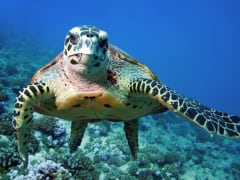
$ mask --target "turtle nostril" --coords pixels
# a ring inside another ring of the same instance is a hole
[[[71,64],[76,65],[74,64],[78,64],[76,60],[73,59],[69,62],[71,62]]]
[[[92,38],[94,35],[92,33],[88,33],[86,36],[89,38]]]

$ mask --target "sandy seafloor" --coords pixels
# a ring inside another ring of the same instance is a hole
[[[197,179],[202,180],[224,179],[235,180],[240,179],[240,158],[239,154],[240,146],[240,140],[227,138],[218,136],[211,136],[205,131],[199,127],[170,112],[157,115],[144,117],[140,119],[139,143],[140,147],[137,160],[133,162],[124,132],[122,123],[111,123],[107,121],[99,123],[89,124],[83,139],[82,145],[79,147],[77,152],[70,154],[68,148],[68,142],[70,127],[70,123],[56,118],[48,117],[35,113],[34,118],[30,149],[29,165],[26,170],[22,170],[22,164],[16,149],[16,142],[13,129],[11,123],[14,101],[17,93],[21,88],[27,85],[35,71],[52,59],[59,51],[53,47],[49,47],[26,36],[21,37],[10,32],[1,36],[0,53],[0,145],[0,179],[127,179],[140,179],[144,180],[151,179]]]

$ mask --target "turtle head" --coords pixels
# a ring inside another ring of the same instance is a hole
[[[108,37],[106,32],[97,28],[93,26],[78,26],[80,27],[75,27],[70,30],[67,35],[65,39],[64,46],[64,58],[71,67],[78,71],[78,73],[83,74],[94,74],[102,70],[102,69],[106,69],[106,67],[108,60]]]

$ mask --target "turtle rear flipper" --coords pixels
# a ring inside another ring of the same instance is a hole
[[[87,127],[87,123],[76,122],[72,122],[71,125],[71,132],[69,144],[69,149],[70,153],[72,153],[76,151],[79,145],[81,145],[82,140],[85,130]]]
[[[125,133],[130,149],[132,155],[135,160],[137,159],[138,147],[139,149],[138,140],[138,130],[139,128],[138,123],[138,119],[133,120],[129,121],[128,121],[124,123],[124,127]]]
[[[37,103],[42,102],[47,99],[50,99],[54,97],[54,94],[52,93],[47,85],[43,83],[37,83],[29,85],[28,86],[21,91],[20,91],[18,96],[16,99],[14,113],[14,122],[16,130],[18,149],[20,156],[24,162],[24,166],[26,167],[28,162],[28,146],[30,134],[30,124],[32,119],[32,115],[34,110],[34,107]]]
[[[185,118],[207,130],[210,133],[216,133],[220,135],[232,137],[240,137],[240,117],[228,115],[227,113],[220,112],[213,109],[207,107],[192,99],[184,97],[185,96],[180,95],[159,82],[154,80],[142,79],[136,79],[131,82],[129,86],[130,93],[140,93],[148,95],[155,99],[165,106],[169,109],[179,114]]]

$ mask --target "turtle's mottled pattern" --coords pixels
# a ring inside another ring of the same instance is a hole
[[[164,85],[160,83],[153,80],[145,79],[137,79],[130,82],[129,88],[131,93],[135,93],[148,94],[159,101],[160,103],[165,104],[171,110],[181,115],[189,120],[206,129],[210,133],[218,133],[216,134],[232,137],[236,137],[240,136],[240,117],[236,116],[231,116],[226,113],[220,112],[209,108],[194,100],[183,96],[170,89]]]
[[[138,118],[150,114],[159,113],[171,110],[177,113],[207,130],[208,132],[231,137],[236,137],[240,136],[240,118],[236,116],[231,116],[226,113],[218,112],[203,105],[192,99],[187,98],[179,94],[162,84],[150,69],[137,61],[120,49],[108,43],[108,37],[106,32],[95,27],[91,26],[80,26],[70,30],[65,39],[63,52],[58,55],[54,60],[42,68],[34,75],[30,84],[21,91],[16,99],[14,115],[14,122],[17,133],[18,146],[18,150],[25,166],[27,166],[28,160],[28,148],[30,129],[30,123],[32,119],[32,113],[35,111],[46,115],[53,116],[72,121],[69,148],[70,152],[76,151],[81,142],[88,123],[100,121],[105,119],[116,122],[123,122],[126,136],[132,155],[136,160],[138,149]]]
[[[51,95],[52,96],[49,92],[49,87],[45,85],[47,84],[41,83],[36,83],[29,85],[21,91],[16,99],[14,114],[14,125],[17,131],[18,147],[19,152],[21,157],[27,160],[29,158],[26,155],[28,151],[28,146],[30,135],[30,123],[32,119],[32,113],[34,112],[33,105],[34,104],[38,104],[38,102],[44,99],[48,100],[46,102],[46,104]]]

